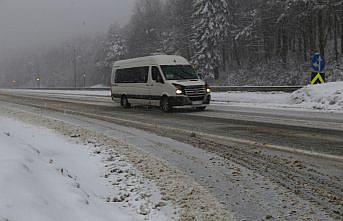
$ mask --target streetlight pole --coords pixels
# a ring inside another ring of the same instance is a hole
[[[74,87],[77,88],[77,63],[76,52],[76,48],[74,48],[73,51],[73,61],[74,77]]]
[[[12,87],[15,88],[17,83],[17,81],[16,80],[12,80]]]
[[[41,82],[40,74],[37,74],[36,81],[37,83],[37,87],[40,88],[40,80]]]
[[[85,89],[86,86],[86,74],[84,72],[83,77],[83,85]]]

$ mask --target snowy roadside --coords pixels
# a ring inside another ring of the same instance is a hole
[[[161,194],[157,187],[143,179],[140,173],[131,165],[122,160],[120,156],[112,150],[101,152],[96,141],[90,140],[83,144],[77,144],[50,130],[27,124],[11,119],[0,117],[0,190],[0,220],[32,221],[65,220],[91,220],[146,220],[171,220],[177,218],[176,211],[168,202],[161,202]],[[77,138],[78,134],[71,136]],[[156,202],[160,202],[157,206]]]
[[[107,97],[111,98],[111,91],[107,90],[96,91],[88,90],[80,91],[82,90],[37,90],[19,89],[15,89],[18,93],[27,94],[57,94],[70,95],[89,96],[96,96]],[[8,91],[13,91],[10,89],[2,89],[0,90],[5,92]]]
[[[325,84],[310,86],[305,87],[293,93],[290,98],[290,103],[296,105],[304,106],[306,108],[321,110],[330,110],[343,111],[343,82],[334,82]]]
[[[336,82],[319,85],[307,86],[293,93],[275,92],[234,92],[212,93],[212,100],[217,104],[222,105],[245,106],[249,107],[266,108],[306,110],[313,110],[337,112],[343,112],[343,82]]]
[[[215,92],[217,93],[212,93],[212,102],[215,102],[215,104],[229,105],[246,106],[252,106],[256,107],[260,106],[267,107],[279,107],[283,105],[288,104],[287,103],[289,99],[289,93],[279,92]]]
[[[17,147],[17,152],[8,151],[7,156],[1,154],[1,158],[10,158],[15,166],[9,167],[3,159],[1,167],[6,171],[0,170],[0,180],[7,180],[7,184],[0,182],[1,189],[11,189],[5,193],[0,192],[0,220],[4,219],[15,220],[61,220],[61,214],[65,215],[62,220],[112,220],[138,220],[193,220],[197,217],[201,220],[233,220],[223,208],[209,193],[191,179],[175,169],[143,152],[137,148],[100,133],[95,133],[71,124],[29,113],[6,108],[0,105],[0,123],[5,126],[0,129],[0,144],[2,152],[12,146]],[[14,211],[26,211],[30,211],[34,218],[28,219],[26,213],[19,213]],[[15,173],[20,174],[26,174],[26,176],[12,177]],[[22,191],[16,195],[16,189],[21,189]],[[32,183],[26,186],[27,180]],[[22,196],[26,196],[28,200],[24,200]],[[26,166],[21,166],[23,161]],[[7,201],[9,197],[13,201]],[[17,160],[16,156],[21,156]],[[32,174],[37,174],[34,178]]]

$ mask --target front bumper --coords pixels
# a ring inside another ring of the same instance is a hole
[[[209,94],[207,94],[201,98],[194,99],[187,96],[182,96],[170,97],[169,100],[169,104],[173,107],[182,107],[187,108],[196,107],[200,107],[209,105],[211,100],[211,95]]]

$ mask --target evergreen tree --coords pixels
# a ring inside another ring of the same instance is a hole
[[[161,0],[138,0],[135,8],[134,13],[128,26],[127,44],[130,57],[135,57],[147,55],[157,52],[161,52],[163,48],[163,38],[162,38],[164,27],[164,16],[162,13],[162,4]]]
[[[193,0],[169,0],[164,7],[164,10],[166,17],[164,26],[167,27],[163,34],[164,40],[164,52],[171,54],[178,54],[190,59],[192,55],[193,48],[191,43],[192,29],[193,20],[192,16],[193,8]]]
[[[112,25],[108,33],[108,35],[106,45],[106,51],[105,66],[111,68],[114,62],[124,58],[126,57],[128,52],[127,50],[126,41],[121,35],[119,27],[116,25]]]
[[[194,11],[193,15],[196,23],[192,27],[194,34],[192,41],[195,46],[195,53],[192,59],[193,63],[197,66],[204,76],[212,77],[217,79],[219,76],[219,66],[223,63],[222,50],[223,43],[226,37],[230,34],[231,18],[231,14],[230,5],[228,0],[196,0],[194,4]]]

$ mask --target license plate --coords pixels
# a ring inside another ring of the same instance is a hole
[[[193,101],[192,104],[195,105],[200,105],[204,102],[200,101]]]

